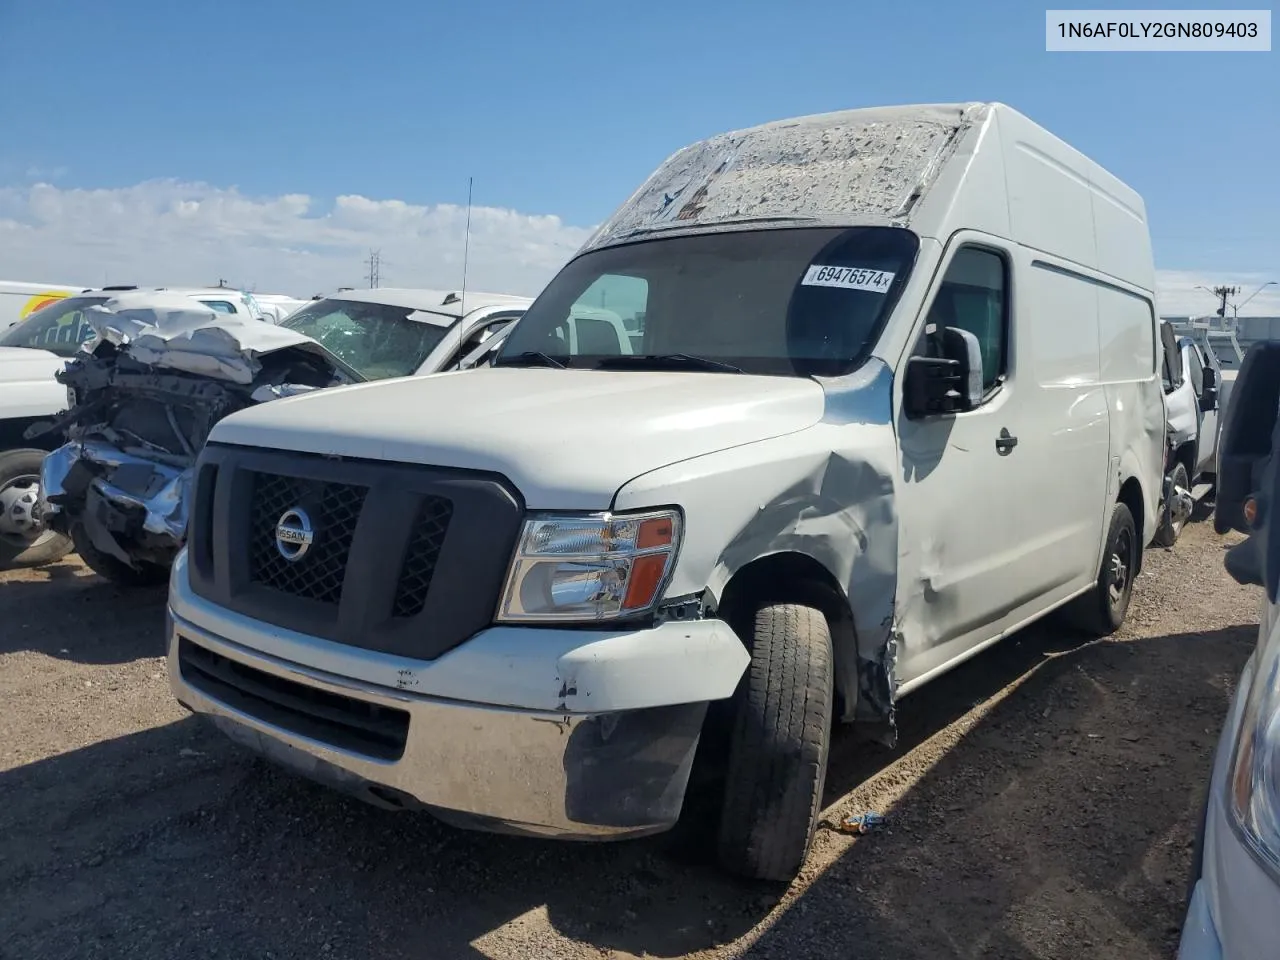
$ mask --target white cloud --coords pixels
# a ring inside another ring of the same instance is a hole
[[[44,182],[27,187],[0,188],[0,259],[6,279],[96,285],[104,282],[167,285],[209,284],[223,278],[234,284],[303,296],[344,286],[361,286],[370,249],[380,249],[382,285],[452,288],[461,283],[466,209],[452,205],[423,206],[351,195],[338,197],[326,208],[309,196],[248,197],[235,189],[161,179],[119,189],[63,189]],[[491,206],[472,209],[467,285],[472,289],[535,295],[588,236],[590,228],[567,225],[555,216],[537,216]]]
[[[1280,316],[1280,270],[1270,276],[1252,273],[1213,272],[1194,270],[1160,270],[1158,274],[1160,312],[1165,315],[1213,315],[1220,305],[1214,294],[1205,291],[1220,286],[1236,287],[1239,292],[1229,298],[1229,302],[1240,308],[1240,316]],[[1269,281],[1276,281],[1275,285],[1263,287]]]
[[[104,282],[179,285],[212,283],[221,278],[263,291],[307,296],[341,286],[363,286],[364,260],[372,248],[381,250],[383,285],[453,288],[461,282],[465,207],[450,205],[423,206],[346,194],[325,205],[304,194],[251,198],[232,188],[160,179],[120,189],[64,189],[45,183],[0,189],[0,260],[7,279],[99,285]],[[587,237],[591,228],[568,225],[556,216],[526,214],[502,208],[476,207],[472,212],[468,287],[490,291],[535,294]],[[1237,303],[1274,276],[1183,269],[1159,271],[1160,312],[1167,315],[1210,314],[1216,307],[1213,297],[1197,286],[1233,285],[1241,288]],[[1260,292],[1244,309],[1244,315],[1280,315],[1280,285]]]

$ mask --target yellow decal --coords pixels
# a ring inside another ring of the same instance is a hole
[[[37,310],[70,296],[70,293],[60,292],[47,292],[30,297],[19,313],[19,320],[24,319],[29,315]]]

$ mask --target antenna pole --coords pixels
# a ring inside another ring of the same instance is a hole
[[[464,239],[464,254],[461,295],[460,314],[465,317],[465,299],[469,250],[469,239],[471,216],[473,177],[469,177],[466,224]]]

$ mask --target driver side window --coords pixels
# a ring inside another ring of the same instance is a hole
[[[944,328],[955,327],[974,334],[981,349],[983,391],[988,392],[1003,380],[1008,371],[1009,313],[1007,290],[1008,267],[1004,257],[995,251],[977,247],[966,247],[958,250],[949,265],[932,303],[926,320],[925,341],[918,353],[934,356]]]

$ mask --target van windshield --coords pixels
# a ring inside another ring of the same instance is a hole
[[[86,308],[107,302],[107,296],[77,296],[61,299],[35,311],[23,320],[0,334],[0,346],[42,349],[63,357],[74,357],[82,344],[94,335],[94,330],[82,313]]]
[[[558,274],[512,330],[493,366],[531,365],[618,370],[672,368],[794,376],[846,374],[864,361],[900,294],[918,251],[918,237],[906,229],[883,227],[831,228],[806,227],[713,233],[650,240],[592,251],[571,262]]]

